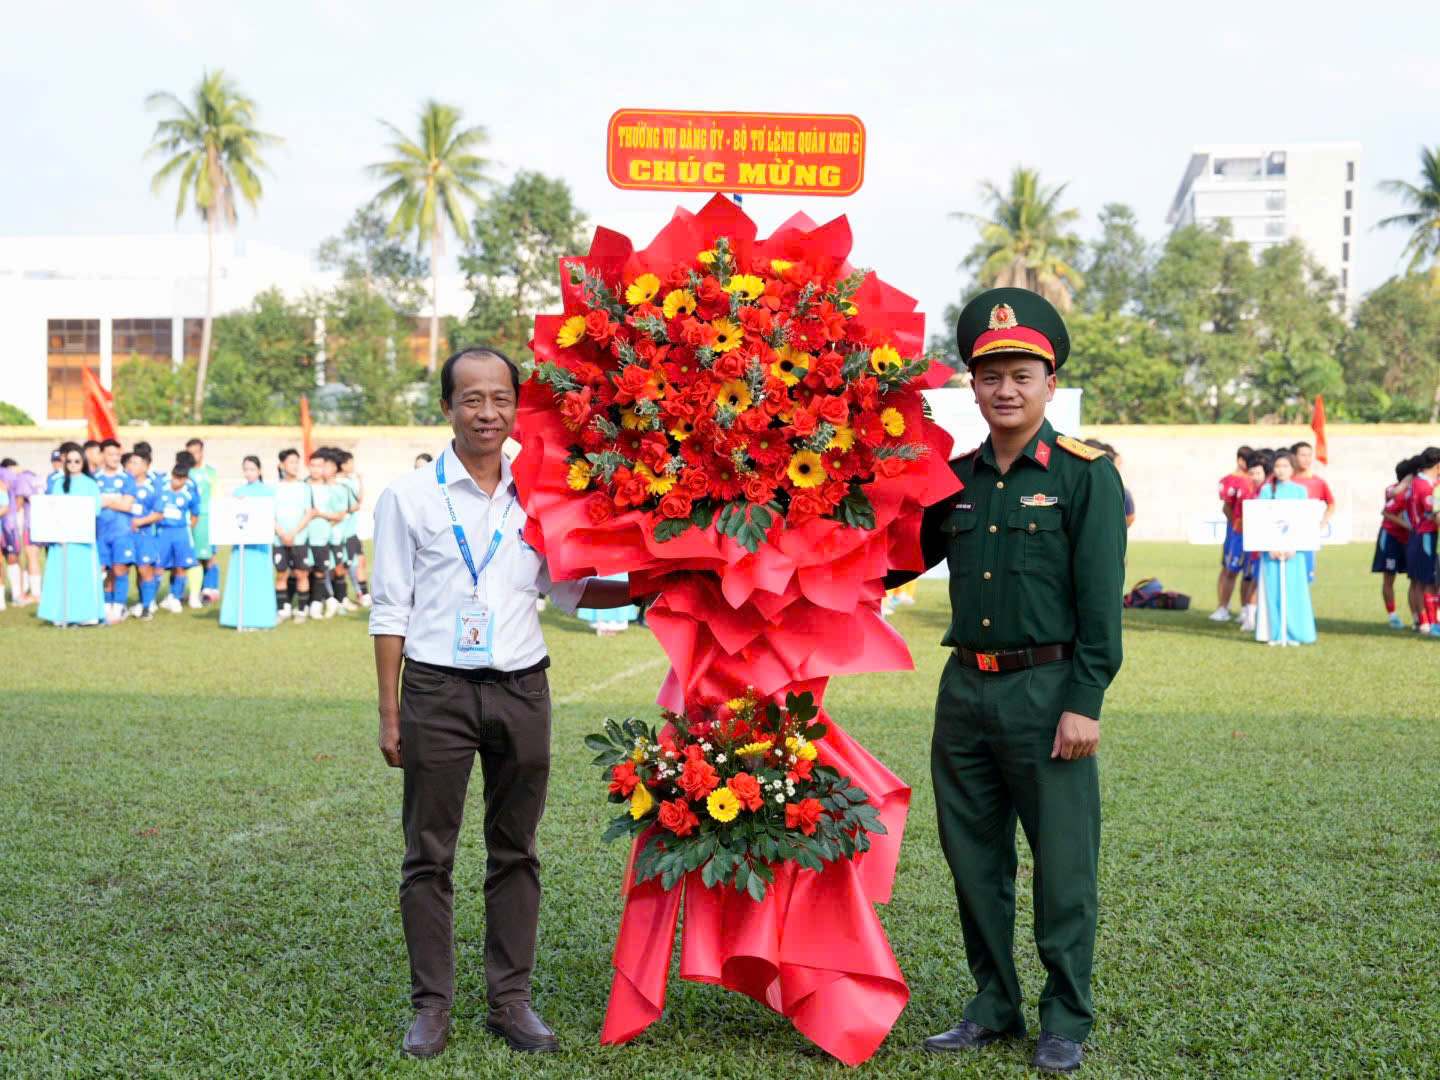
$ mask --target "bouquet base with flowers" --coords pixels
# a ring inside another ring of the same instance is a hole
[[[912,667],[905,644],[878,615],[884,576],[891,569],[924,570],[919,535],[924,508],[960,487],[948,465],[949,439],[927,416],[919,391],[942,384],[949,372],[922,354],[923,320],[912,299],[848,263],[850,231],[843,217],[819,228],[799,214],[764,241],[738,207],[718,196],[697,215],[680,209],[647,249],[636,250],[624,236],[598,229],[587,256],[561,259],[565,314],[536,318],[537,377],[522,389],[515,478],[528,513],[525,540],[545,554],[555,579],[627,571],[634,595],[658,593],[647,619],[672,663],[659,695],[662,725],[613,721],[589,739],[615,801],[628,807],[609,824],[608,836],[634,836],[603,1042],[624,1042],[662,1015],[673,939],[684,906],[680,976],[725,985],[779,1010],[819,1046],[851,1065],[871,1056],[906,1003],[909,994],[871,904],[889,899],[910,793],[908,787],[828,717],[820,705],[829,676]]]

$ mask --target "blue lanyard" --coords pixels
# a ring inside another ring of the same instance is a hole
[[[483,560],[477,570],[463,527],[459,521],[445,483],[443,453],[435,462],[437,479],[460,551],[472,578],[472,586],[477,597],[480,576],[489,564],[503,542],[505,525],[516,501],[513,496],[507,505],[499,527],[495,530]]]

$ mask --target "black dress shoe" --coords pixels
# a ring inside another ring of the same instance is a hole
[[[435,1056],[445,1051],[450,1023],[450,1009],[445,1007],[427,1007],[418,1012],[402,1043],[402,1053],[419,1058],[426,1058]]]
[[[523,1052],[555,1052],[559,1050],[558,1039],[554,1032],[541,1020],[527,1001],[516,1001],[491,1010],[487,1018],[486,1027],[488,1031],[504,1038],[512,1050]]]
[[[1080,1068],[1083,1060],[1083,1049],[1081,1043],[1075,1042],[1048,1031],[1042,1031],[1032,1061],[1034,1067],[1047,1072],[1071,1072]]]
[[[1006,1037],[1008,1033],[991,1030],[970,1020],[963,1020],[960,1025],[947,1032],[927,1038],[922,1045],[926,1051],[935,1053],[982,1049]]]

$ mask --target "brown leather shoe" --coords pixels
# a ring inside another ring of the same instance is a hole
[[[555,1052],[559,1050],[558,1038],[533,1010],[528,1001],[515,1001],[491,1010],[488,1015],[486,1023],[487,1030],[504,1038],[511,1049],[520,1052]]]
[[[402,1046],[402,1053],[419,1058],[435,1057],[445,1050],[450,1026],[450,1009],[446,1007],[426,1007],[419,1011],[406,1034]]]

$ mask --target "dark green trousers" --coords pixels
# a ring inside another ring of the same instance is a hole
[[[967,958],[978,992],[964,1009],[964,1017],[993,1030],[1025,1033],[1022,997],[1013,958],[1017,818],[1024,830],[1034,858],[1033,897],[1035,942],[1048,976],[1039,1004],[1041,1028],[1082,1043],[1092,1027],[1091,973],[1096,929],[1100,811],[1097,761],[1094,757],[1069,761],[1050,757],[1070,668],[1068,660],[1004,674],[981,672],[964,666],[952,657],[941,677],[932,747],[932,771],[942,848],[954,878]]]

